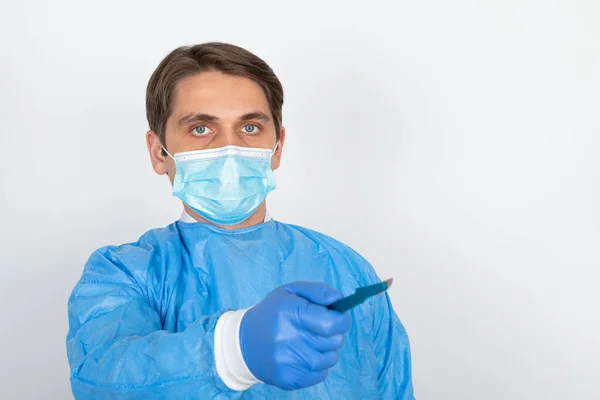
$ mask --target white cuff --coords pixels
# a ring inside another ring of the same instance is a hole
[[[231,390],[242,391],[246,390],[256,383],[262,383],[251,372],[248,368],[244,360],[241,349],[239,338],[239,331],[242,319],[248,309],[241,309],[243,310],[229,311],[221,315],[215,327],[214,338],[214,351],[217,373],[223,381]]]

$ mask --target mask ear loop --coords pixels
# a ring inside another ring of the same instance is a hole
[[[272,152],[271,157],[271,161],[273,157],[278,148],[279,144],[279,141],[277,141],[275,146]]]
[[[161,145],[161,146],[163,150],[168,156],[174,160],[174,157],[169,153],[165,147]]]

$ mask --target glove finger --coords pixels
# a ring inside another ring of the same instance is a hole
[[[307,363],[311,371],[317,371],[326,370],[334,366],[339,360],[339,351],[334,351],[323,353],[315,351],[308,354],[307,359]]]
[[[306,344],[311,348],[323,353],[333,351],[339,350],[343,346],[344,342],[344,335],[334,335],[327,337],[315,334],[311,332],[303,332],[303,339]]]
[[[351,325],[351,318],[349,313],[340,313],[312,303],[307,303],[299,306],[297,321],[299,327],[307,330],[315,334],[326,337],[343,334],[348,331]]]

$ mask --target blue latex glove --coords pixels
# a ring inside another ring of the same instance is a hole
[[[315,385],[326,379],[328,370],[338,362],[340,349],[344,342],[344,335],[351,327],[351,318],[348,312],[344,313],[327,309],[325,306],[343,297],[342,293],[322,283],[296,282],[277,288],[266,296],[261,303],[247,311],[242,320],[240,328],[240,343],[243,356],[247,366],[256,378],[267,384],[276,386],[286,390],[291,390]]]

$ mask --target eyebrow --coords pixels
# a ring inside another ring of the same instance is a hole
[[[200,122],[213,122],[218,121],[219,118],[215,116],[207,114],[199,113],[193,113],[195,114],[190,114],[186,115],[180,119],[179,118],[178,124],[181,125],[186,125],[195,123]]]
[[[215,122],[219,120],[219,118],[215,116],[207,114],[201,113],[194,113],[183,116],[178,122],[179,125],[186,125],[193,124],[199,122]],[[262,112],[254,112],[245,114],[238,119],[240,121],[256,120],[260,120],[266,123],[270,122],[270,119],[268,115]]]
[[[255,120],[260,120],[266,123],[270,122],[270,119],[267,114],[260,112],[252,112],[254,113],[250,113],[246,114],[239,118],[240,121]]]

